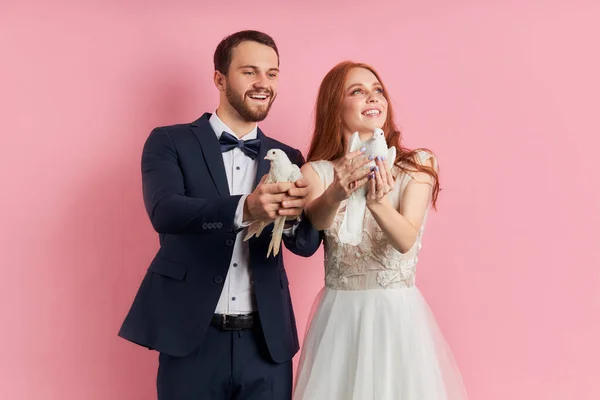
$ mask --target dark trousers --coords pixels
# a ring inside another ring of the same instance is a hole
[[[158,400],[290,400],[292,392],[292,361],[276,364],[271,361],[260,327],[238,331],[223,331],[210,326],[203,342],[193,354],[182,358],[174,357],[161,353],[159,357],[159,367],[157,381]]]

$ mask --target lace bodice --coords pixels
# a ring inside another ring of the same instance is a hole
[[[338,238],[338,230],[342,222],[345,210],[345,200],[340,206],[333,223],[324,233],[325,263],[325,286],[340,290],[356,290],[401,288],[412,287],[415,282],[416,268],[423,232],[426,222],[429,206],[426,212],[415,242],[411,248],[405,253],[401,253],[388,243],[385,235],[367,208],[364,218],[362,242],[355,246],[341,243]],[[394,207],[398,209],[404,190],[412,178],[411,174],[403,171],[399,167],[394,167],[392,173],[396,178],[394,190],[388,195]],[[312,167],[322,180],[326,188],[333,180],[333,164],[328,161],[311,162]],[[420,160],[423,164],[432,156],[428,153],[419,153]]]

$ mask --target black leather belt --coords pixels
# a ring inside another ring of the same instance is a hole
[[[211,325],[221,330],[228,331],[235,331],[240,330],[249,329],[253,327],[257,318],[257,313],[252,313],[254,314],[238,315],[214,314],[211,321]]]

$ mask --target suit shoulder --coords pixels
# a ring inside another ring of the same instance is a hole
[[[192,137],[191,124],[187,123],[188,124],[181,124],[162,126],[155,127],[149,134],[149,135],[145,142],[166,143],[173,145],[190,142],[188,137]]]
[[[156,127],[152,130],[151,134],[155,132],[163,132],[169,134],[169,135],[174,134],[179,134],[183,132],[187,132],[189,131],[192,124],[190,123],[182,123],[184,124],[180,124],[161,126]]]

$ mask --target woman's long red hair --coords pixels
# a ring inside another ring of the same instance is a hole
[[[395,145],[397,152],[395,163],[398,167],[408,171],[425,173],[431,176],[433,180],[433,192],[432,203],[435,208],[440,189],[438,174],[434,168],[417,163],[417,153],[421,150],[432,152],[423,148],[410,150],[403,147],[401,141],[401,133],[394,123],[394,116],[389,96],[379,75],[371,66],[361,63],[346,61],[340,63],[327,73],[320,86],[315,111],[315,124],[313,136],[307,158],[308,161],[325,160],[331,161],[339,159],[344,155],[345,147],[342,132],[342,123],[341,119],[346,80],[350,71],[355,68],[363,68],[372,72],[381,84],[383,89],[383,94],[388,102],[387,117],[383,128],[388,146]]]

